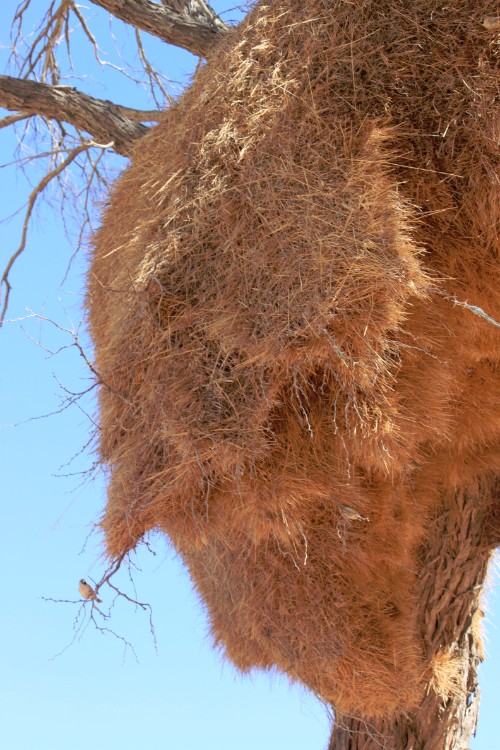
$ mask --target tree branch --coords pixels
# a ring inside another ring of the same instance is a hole
[[[52,86],[42,83],[20,79],[0,74],[0,106],[8,110],[18,112],[24,115],[38,115],[59,121],[63,121],[89,133],[97,141],[107,143],[111,141],[116,152],[127,157],[134,141],[143,136],[149,128],[140,121],[153,121],[159,118],[159,111],[141,111],[118,105],[108,100],[100,100],[78,91],[74,88],[63,86]]]
[[[162,0],[163,5],[147,0],[90,0],[93,4],[102,8],[121,20],[153,35],[166,42],[185,49],[198,56],[203,58],[229,28],[210,7],[204,0]]]
[[[49,183],[69,166],[81,152],[97,144],[89,143],[83,143],[71,151],[64,160],[57,165],[54,169],[47,173],[30,194],[23,224],[23,228],[20,245],[10,258],[3,272],[0,282],[0,289],[2,286],[5,290],[3,303],[0,315],[0,327],[2,327],[7,309],[9,301],[11,286],[9,279],[9,275],[13,265],[18,258],[25,250],[28,228],[34,205],[37,199],[43,192]]]

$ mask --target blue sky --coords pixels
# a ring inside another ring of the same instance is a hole
[[[2,490],[0,563],[4,596],[0,624],[0,701],[3,717],[0,735],[4,746],[16,750],[79,750],[89,746],[123,750],[141,747],[178,750],[232,750],[323,749],[328,743],[330,720],[325,707],[304,689],[290,685],[282,676],[257,673],[242,677],[211,648],[206,617],[184,570],[164,537],[153,539],[154,556],[143,549],[134,560],[138,568],[132,573],[138,599],[152,604],[158,648],[155,652],[147,616],[125,601],[116,603],[109,626],[134,646],[135,654],[114,636],[97,631],[90,622],[75,637],[74,622],[81,604],[47,602],[41,597],[76,601],[79,578],[99,579],[103,571],[102,541],[96,533],[86,540],[105,503],[105,483],[102,475],[88,476],[94,455],[85,447],[91,435],[94,404],[91,396],[63,412],[65,388],[73,392],[87,389],[90,376],[76,348],[64,348],[53,356],[49,352],[71,345],[72,337],[37,316],[5,325],[0,332],[0,355]],[[64,233],[59,206],[40,205],[29,231],[28,248],[13,269],[10,319],[26,318],[28,308],[66,328],[78,327],[82,319],[82,300],[86,260],[84,252],[77,257],[66,282],[62,283],[74,245]],[[481,670],[482,700],[478,736],[471,746],[475,750],[492,750],[497,744],[500,638],[496,624],[500,610],[499,596],[491,592],[487,609],[487,660]],[[77,83],[85,92],[127,104],[149,108],[146,96],[109,70],[103,75],[83,52],[75,51],[75,66],[86,73]],[[25,204],[30,188],[18,167],[0,168],[1,215],[5,218]],[[196,61],[188,53],[152,43],[151,50],[166,74],[177,81],[186,81]],[[0,263],[2,267],[19,242],[23,214],[1,225]],[[8,29],[17,0],[4,0],[0,14],[0,56],[5,62]],[[0,129],[0,163],[10,162],[15,145],[13,133]],[[108,27],[106,15],[93,6],[87,14],[104,37]],[[133,585],[121,571],[120,585],[133,596]],[[34,10],[45,10],[46,1],[34,0]],[[213,3],[220,10],[232,7],[230,2]],[[51,417],[26,421],[33,417],[55,412]],[[82,342],[89,353],[91,347],[82,332]],[[119,38],[120,23],[113,24]],[[107,591],[105,605],[113,600]]]

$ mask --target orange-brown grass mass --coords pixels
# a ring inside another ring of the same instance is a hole
[[[418,555],[427,524],[448,491],[458,487],[483,488],[477,502],[486,502],[488,484],[500,469],[500,329],[469,307],[473,305],[500,321],[499,208],[499,106],[498,35],[482,26],[483,3],[467,0],[440,6],[434,2],[285,0],[259,4],[240,28],[223,41],[198,73],[191,88],[135,148],[131,165],[117,182],[97,234],[89,279],[88,304],[100,383],[100,457],[110,474],[108,502],[102,523],[110,557],[120,557],[153,528],[166,532],[184,559],[210,615],[214,637],[239,668],[276,666],[343,712],[377,716],[412,708],[420,700],[427,662],[415,616]]]

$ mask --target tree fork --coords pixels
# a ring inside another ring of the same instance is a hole
[[[485,539],[486,515],[483,503],[465,490],[457,490],[454,496],[444,501],[439,514],[429,526],[425,542],[420,551],[421,565],[417,584],[418,620],[422,636],[425,656],[428,661],[438,653],[449,654],[457,667],[452,689],[446,697],[438,694],[430,674],[425,695],[416,712],[399,715],[392,719],[366,720],[360,717],[336,717],[328,750],[454,750],[465,750],[476,727],[479,705],[479,694],[477,672],[482,655],[478,623],[482,613],[479,609],[479,599],[492,548],[498,543],[497,539]]]

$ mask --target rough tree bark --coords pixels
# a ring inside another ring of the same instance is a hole
[[[110,143],[117,152],[124,156],[128,154],[135,140],[145,134],[149,128],[140,121],[157,120],[159,112],[135,110],[118,105],[108,100],[100,100],[79,92],[75,88],[64,86],[56,86],[0,75],[0,105],[6,109],[28,115],[38,115],[57,120],[67,122],[91,134],[94,140],[104,144]]]
[[[160,38],[166,42],[185,49],[200,57],[205,56],[210,49],[228,29],[227,25],[223,22],[204,0],[165,0],[161,6],[149,0],[91,0],[92,3],[108,11],[113,15],[129,24]]]

